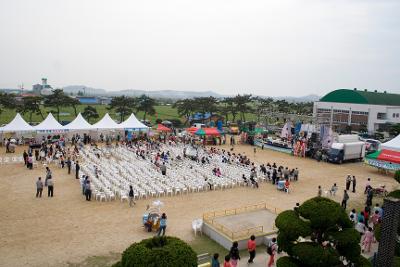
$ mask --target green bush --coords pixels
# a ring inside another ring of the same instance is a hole
[[[138,243],[134,243],[123,252],[121,262],[115,267],[152,267],[163,266],[167,267],[184,266],[191,267],[197,266],[197,256],[191,247],[181,240],[174,237],[155,237],[150,239],[145,239]]]
[[[286,256],[279,258],[276,263],[276,266],[279,267],[297,267],[301,266],[299,265],[291,258],[287,256]]]
[[[396,190],[391,192],[388,194],[388,197],[399,198],[400,200],[400,190]]]
[[[400,257],[394,257],[394,267],[400,267]]]
[[[287,210],[282,212],[276,217],[275,223],[277,227],[280,231],[284,232],[288,240],[294,241],[300,236],[305,237],[310,235],[311,233],[311,229],[305,221],[300,218],[299,217],[295,211],[291,210]]]
[[[120,261],[116,262],[116,263],[111,266],[113,267],[122,267],[121,262],[122,261]]]
[[[358,267],[372,267],[372,263],[366,258],[362,256],[361,255],[355,263],[355,266]]]
[[[349,260],[353,262],[356,262],[359,257],[361,252],[361,248],[359,244],[360,240],[360,234],[353,228],[346,228],[341,231],[335,232],[329,235],[333,238],[332,241],[336,243],[336,248],[340,254],[344,256]]]
[[[395,180],[400,183],[400,170],[397,170],[394,175]]]
[[[340,264],[339,255],[335,249],[330,247],[328,248],[324,248],[318,244],[313,242],[301,242],[303,243],[298,243],[293,246],[292,250],[294,258],[300,262],[300,266],[307,267],[319,267],[336,266]]]

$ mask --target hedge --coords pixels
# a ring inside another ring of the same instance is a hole
[[[159,267],[157,266],[169,267],[182,266],[193,267],[197,267],[197,256],[191,247],[181,240],[174,237],[155,237],[143,240],[138,243],[134,243],[123,252],[121,261],[115,264],[114,267]]]
[[[397,170],[394,175],[394,179],[398,182],[400,183],[400,170]]]
[[[396,190],[391,192],[388,194],[388,197],[399,198],[400,200],[400,190]]]
[[[276,266],[279,267],[299,267],[300,265],[293,261],[295,260],[290,257],[286,256],[279,258],[276,263]]]
[[[336,266],[340,264],[339,258],[339,254],[337,252],[334,248],[324,248],[318,244],[313,242],[301,242],[303,243],[298,243],[293,246],[292,250],[293,258],[298,259],[300,266],[307,267],[319,267]]]

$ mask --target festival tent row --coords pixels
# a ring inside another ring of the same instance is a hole
[[[123,122],[119,124],[114,121],[109,115],[108,113],[98,122],[92,125],[87,122],[80,113],[77,116],[73,121],[68,124],[64,126],[59,123],[50,112],[44,121],[39,124],[35,126],[29,125],[22,117],[18,112],[14,119],[9,123],[3,127],[0,128],[0,133],[7,132],[58,132],[94,130],[148,130],[149,128],[138,120],[133,113],[129,118]]]
[[[379,168],[389,170],[400,170],[400,135],[391,140],[385,143],[381,144],[381,149],[371,154],[367,155],[365,160],[367,164]]]

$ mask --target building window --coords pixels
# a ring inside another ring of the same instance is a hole
[[[385,113],[377,113],[377,119],[384,120],[387,118],[387,114]]]
[[[399,113],[396,113],[396,118],[399,118]]]

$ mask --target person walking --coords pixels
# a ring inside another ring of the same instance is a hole
[[[250,257],[249,258],[248,263],[253,263],[253,261],[256,255],[256,247],[255,236],[253,235],[252,234],[249,241],[248,239],[247,246],[249,253]]]
[[[369,189],[367,193],[366,204],[369,208],[370,207],[372,206],[373,195],[373,191],[371,188],[370,191]]]
[[[362,253],[366,252],[369,253],[371,249],[371,245],[374,239],[374,235],[371,227],[368,227],[367,231],[364,232],[362,243],[363,247],[362,249]]]
[[[318,187],[318,197],[321,197],[322,195],[322,189],[320,185]]]
[[[347,206],[347,202],[349,198],[349,196],[346,189],[345,191],[344,189],[344,193],[341,205],[345,210]]]
[[[352,192],[355,193],[356,193],[356,178],[353,174],[352,183]]]
[[[71,159],[72,158],[68,157],[66,163],[68,171],[68,174],[72,173],[71,172],[71,166],[72,164]]]
[[[163,162],[163,164],[160,168],[162,175],[166,176],[164,175],[166,175],[166,171],[167,169],[165,165],[165,162]]]
[[[86,201],[91,201],[92,190],[91,189],[90,180],[87,180],[87,181],[85,185],[85,191]]]
[[[23,153],[24,164],[27,165],[28,161],[27,163],[28,155],[26,151],[25,149]]]
[[[270,267],[274,264],[274,260],[277,249],[276,239],[274,236],[271,241],[267,248],[267,252],[270,256],[267,266]]]
[[[224,263],[223,267],[232,267],[231,263],[230,262],[230,256],[228,255],[226,255],[224,259]]]
[[[136,204],[134,200],[134,193],[132,185],[130,185],[129,196],[129,206],[131,207]]]
[[[165,234],[166,229],[167,225],[167,217],[165,213],[163,213],[160,220],[160,225],[157,236],[160,236],[161,234],[161,232],[163,232],[162,236],[166,235]]]
[[[236,241],[234,241],[231,248],[229,253],[230,259],[230,263],[232,267],[236,267],[238,266],[238,262],[240,259],[240,257],[238,247],[238,242]]]
[[[53,197],[54,189],[54,182],[51,176],[47,179],[48,196],[49,197]]]
[[[75,172],[76,170],[76,179],[79,179],[79,174],[80,168],[79,161],[76,161]]]
[[[211,263],[211,267],[220,267],[220,264],[218,259],[219,255],[218,253],[215,253],[213,256]]]
[[[351,182],[352,178],[351,180],[351,175],[349,174],[346,179],[346,190],[349,190],[350,188]]]
[[[39,197],[41,198],[42,197],[43,185],[43,181],[42,183],[41,178],[40,176],[36,182],[36,186],[37,190],[36,194],[36,198]]]

